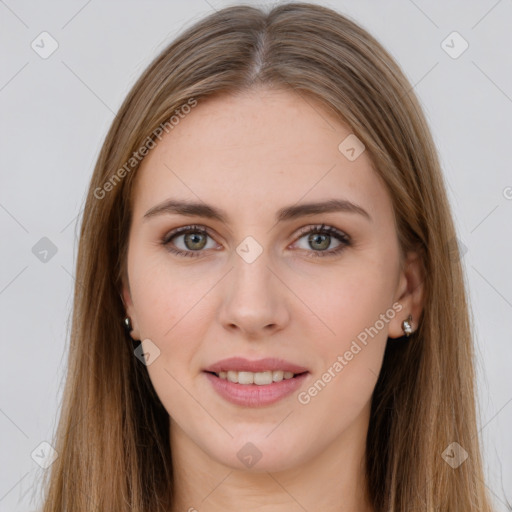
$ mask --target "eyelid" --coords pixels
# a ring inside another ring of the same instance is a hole
[[[199,232],[207,235],[213,238],[212,234],[209,228],[203,225],[198,225],[192,224],[194,225],[188,225],[179,227],[174,229],[170,231],[164,235],[163,240],[168,242],[169,241],[176,236],[183,234],[187,234],[189,232]]]
[[[318,232],[326,232],[332,235],[337,235],[350,243],[351,237],[343,231],[335,227],[328,224],[322,223],[323,224],[312,225],[308,225],[301,228],[294,234],[294,237],[301,237],[306,234]]]

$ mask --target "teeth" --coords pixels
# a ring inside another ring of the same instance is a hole
[[[235,383],[244,384],[268,385],[274,382],[278,382],[295,377],[293,372],[279,370],[259,372],[235,371],[229,370],[231,371],[222,371],[217,374],[219,378],[226,379],[230,382]]]
[[[278,382],[282,380],[283,380],[284,374],[284,372],[280,370],[276,370],[272,372],[272,378],[273,382]],[[287,373],[289,373],[288,371]]]

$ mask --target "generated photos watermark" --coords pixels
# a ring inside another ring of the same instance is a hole
[[[322,375],[319,379],[318,379],[305,391],[300,392],[297,396],[298,401],[303,405],[309,404],[314,397],[318,395],[349,363],[368,343],[368,337],[373,339],[385,326],[391,320],[403,309],[402,303],[396,302],[382,314],[379,317],[372,326],[366,328],[357,335],[357,340],[353,340],[349,349],[345,351],[342,355],[338,355],[337,358]]]
[[[164,132],[168,134],[172,130],[179,124],[180,120],[185,118],[198,103],[196,99],[190,98],[185,104],[181,105],[169,119],[157,127],[145,140],[138,150],[133,152],[131,156],[124,165],[120,168],[104,183],[102,187],[97,187],[94,191],[94,197],[100,200],[104,198],[108,192],[112,191],[116,185],[140,163],[150,150],[157,146],[156,138],[161,142]]]

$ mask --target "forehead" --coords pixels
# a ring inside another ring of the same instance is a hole
[[[199,101],[197,106],[181,118],[178,124],[148,154],[139,168],[136,182],[134,212],[139,218],[157,202],[170,197],[222,203],[224,209],[273,215],[281,206],[305,200],[311,201],[334,198],[345,198],[364,204],[369,212],[383,202],[390,206],[383,185],[373,168],[366,150],[352,162],[340,151],[339,146],[351,133],[350,128],[330,115],[320,103],[308,97],[286,90],[258,89],[236,94],[225,94]]]

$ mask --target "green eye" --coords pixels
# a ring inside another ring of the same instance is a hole
[[[331,226],[326,226],[324,224],[311,228],[309,227],[301,230],[299,239],[303,238],[307,236],[307,242],[308,246],[304,250],[311,252],[311,257],[321,257],[335,255],[342,251],[345,247],[350,245],[350,239],[346,234]],[[333,249],[326,250],[330,245],[334,237],[340,244]],[[311,247],[312,251],[308,251]]]

